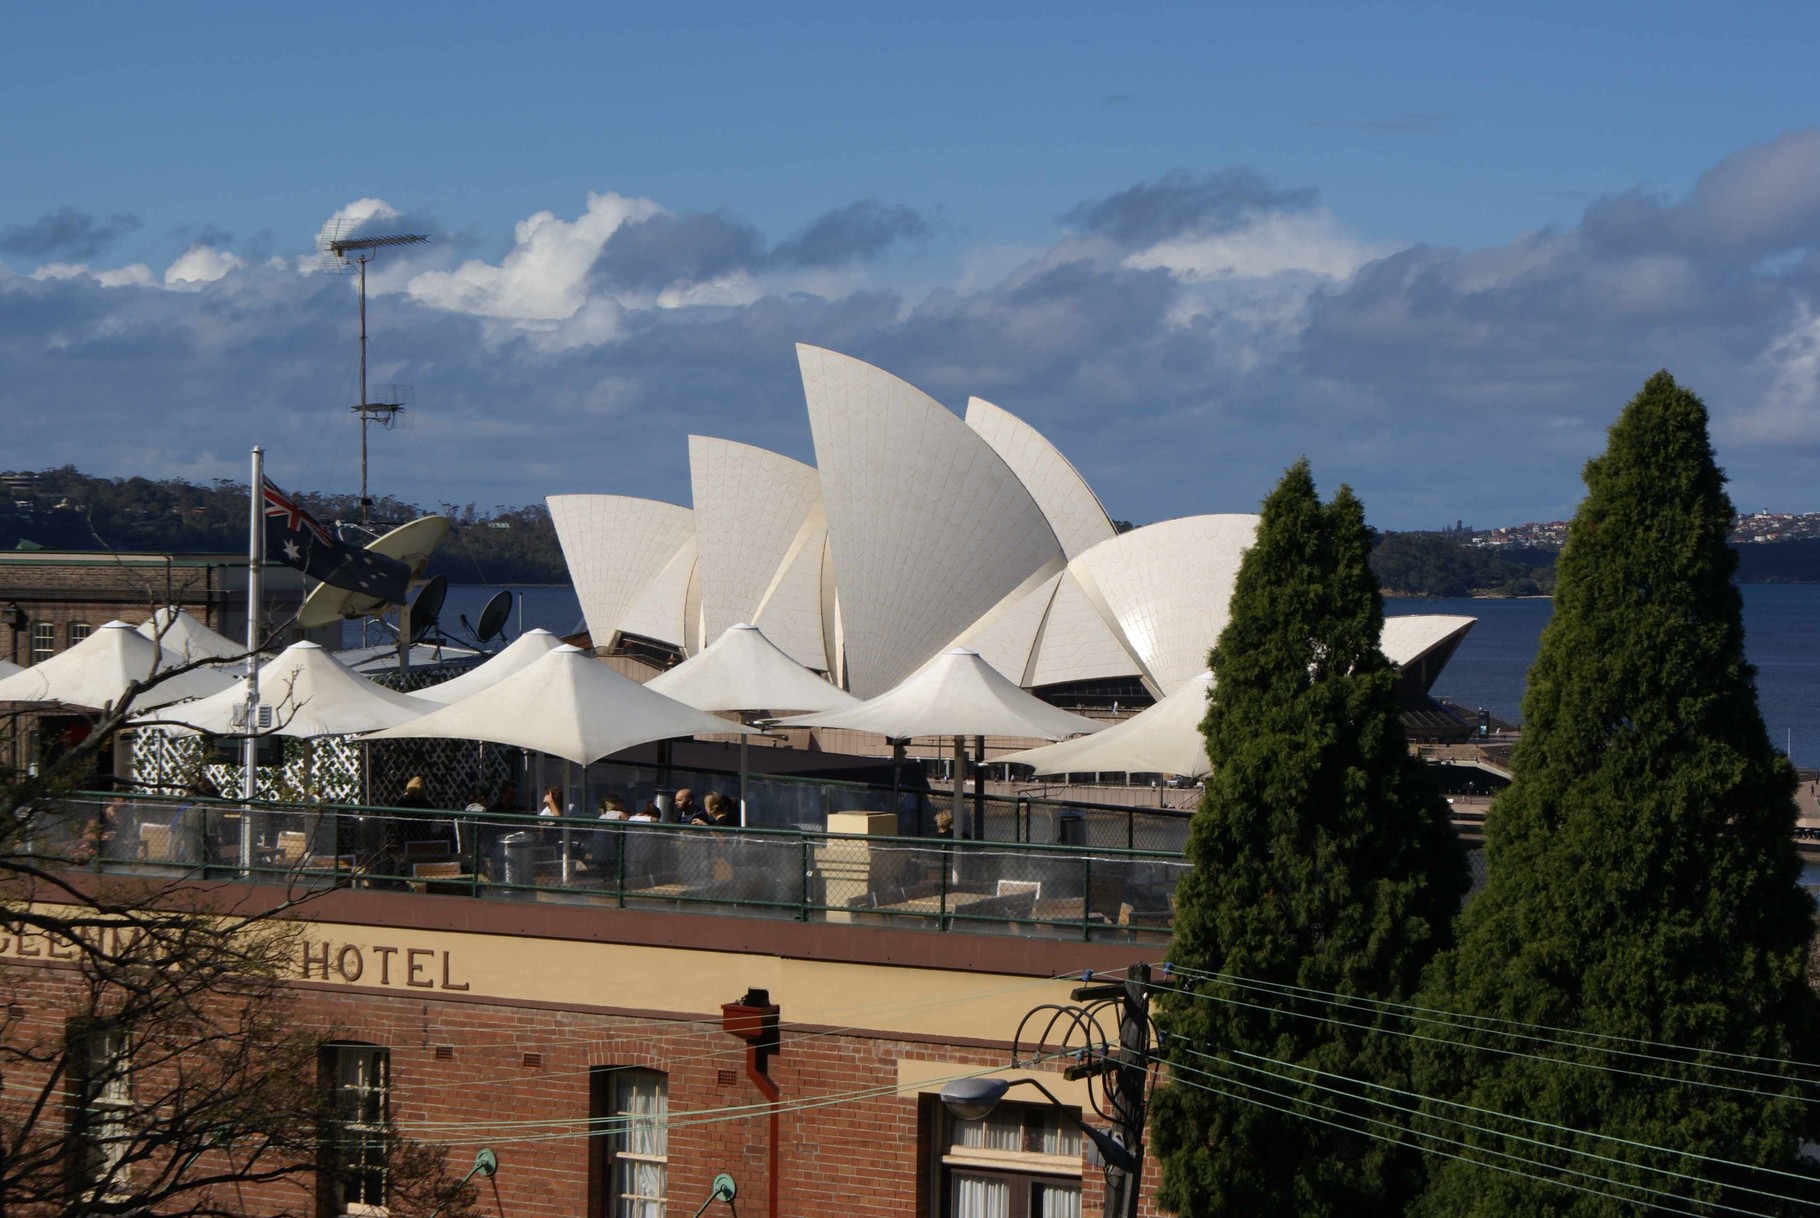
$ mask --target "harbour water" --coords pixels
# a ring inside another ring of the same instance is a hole
[[[1745,585],[1743,590],[1747,656],[1756,667],[1759,702],[1771,741],[1804,769],[1820,769],[1820,585]],[[1520,723],[1520,706],[1528,668],[1535,658],[1540,635],[1552,613],[1553,601],[1545,598],[1410,599],[1386,601],[1386,614],[1464,614],[1480,619],[1437,680],[1433,692],[1468,708],[1484,707],[1511,723]]]

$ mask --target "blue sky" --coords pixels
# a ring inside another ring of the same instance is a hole
[[[1294,4],[1111,11],[1104,6],[920,6],[907,18],[868,17],[853,5],[621,10],[600,6],[171,6],[17,8],[0,59],[0,415],[10,440],[0,465],[203,478],[239,475],[250,443],[266,444],[281,482],[344,491],[355,482],[349,285],[304,270],[316,230],[337,212],[431,232],[430,248],[383,262],[374,297],[376,379],[409,381],[421,406],[414,430],[375,441],[375,483],[419,502],[520,503],[554,492],[598,489],[686,501],[686,433],[702,430],[809,456],[790,343],[816,341],[882,364],[958,408],[975,392],[1038,425],[1079,465],[1115,515],[1139,520],[1252,508],[1287,462],[1306,452],[1323,486],[1352,481],[1380,525],[1494,524],[1567,515],[1604,426],[1651,370],[1666,364],[1707,399],[1740,506],[1820,510],[1820,133],[1810,58],[1820,20],[1813,5],[1390,6]]]

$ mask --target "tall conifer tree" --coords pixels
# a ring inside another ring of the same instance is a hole
[[[1179,888],[1171,960],[1185,994],[1166,996],[1160,1011],[1176,1080],[1159,1091],[1150,1130],[1163,1164],[1162,1203],[1181,1215],[1349,1215],[1400,1213],[1411,1189],[1409,1156],[1388,1143],[1210,1092],[1209,1086],[1300,1111],[1296,1097],[1358,1111],[1358,1102],[1294,1082],[1268,1084],[1286,1100],[1247,1091],[1246,1053],[1359,1079],[1397,1077],[1383,1041],[1364,1028],[1306,1018],[1308,1008],[1196,974],[1220,974],[1355,996],[1407,998],[1451,924],[1465,885],[1464,865],[1441,798],[1409,749],[1399,718],[1398,676],[1379,648],[1382,612],[1361,505],[1346,487],[1323,507],[1305,461],[1291,468],[1263,506],[1256,542],[1243,558],[1228,621],[1210,659],[1215,678],[1204,727],[1212,770],[1187,849],[1194,866]],[[1342,1019],[1367,1026],[1376,1018],[1368,1008],[1345,1007]],[[1332,1086],[1333,1078],[1304,1075],[1308,1083]]]
[[[1425,988],[1424,1006],[1588,1033],[1531,1032],[1563,1043],[1476,1034],[1502,1053],[1426,1042],[1416,1069],[1419,1089],[1491,1110],[1661,1147],[1794,1171],[1805,1105],[1789,1095],[1820,1099],[1820,1089],[1778,1081],[1779,1061],[1808,1054],[1818,1011],[1803,974],[1813,905],[1798,884],[1792,769],[1768,742],[1745,653],[1735,556],[1725,543],[1734,514],[1708,439],[1706,408],[1662,371],[1651,377],[1610,430],[1607,451],[1585,467],[1587,491],[1560,559],[1554,613],[1529,676],[1513,782],[1488,815],[1488,882],[1462,915],[1457,948],[1437,959]],[[1652,1200],[1682,1212],[1710,1211],[1608,1182],[1619,1181],[1754,1212],[1782,1212],[1775,1202],[1735,1186],[1816,1197],[1815,1185],[1436,1106],[1427,1130],[1484,1148],[1463,1153],[1498,1170],[1455,1159],[1435,1167],[1420,1210],[1433,1215],[1628,1214]],[[1615,1163],[1471,1132],[1440,1120],[1461,1118],[1621,1161]],[[1701,1177],[1701,1183],[1644,1170],[1643,1164]],[[1719,1072],[1713,1065],[1768,1071],[1769,1077]],[[1541,1161],[1539,1168],[1491,1152]]]

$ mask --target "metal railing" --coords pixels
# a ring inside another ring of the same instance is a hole
[[[1176,885],[1189,866],[1179,853],[1063,844],[829,833],[821,829],[740,828],[502,814],[85,794],[33,812],[25,852],[56,866],[126,873],[245,880],[311,887],[355,886],[500,900],[545,901],[633,909],[664,909],[819,922],[1120,942],[1166,942]]]

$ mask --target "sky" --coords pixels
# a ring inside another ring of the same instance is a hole
[[[99,475],[244,480],[254,443],[287,489],[352,492],[360,480],[354,280],[320,270],[319,232],[423,232],[427,245],[381,254],[370,276],[371,382],[409,385],[408,427],[370,436],[373,490],[423,504],[517,505],[580,490],[688,501],[687,434],[714,434],[813,459],[793,343],[825,345],[880,365],[959,411],[977,394],[1047,434],[1122,520],[1253,510],[1287,465],[1306,454],[1324,490],[1351,483],[1380,528],[1485,527],[1570,516],[1606,427],[1651,373],[1665,366],[1708,403],[1719,457],[1741,510],[1820,511],[1820,95],[1810,85],[1820,6],[1684,4],[919,5],[891,17],[849,5],[261,6],[174,4],[15,7],[0,54],[0,469],[72,465]]]

